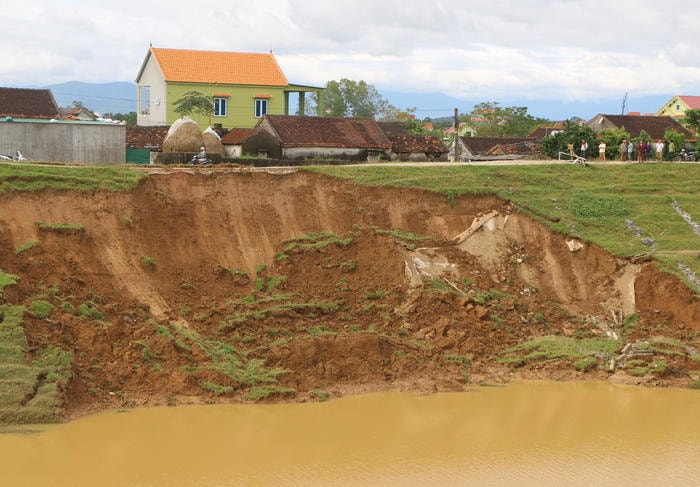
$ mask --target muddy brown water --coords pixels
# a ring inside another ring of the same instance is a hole
[[[700,478],[700,391],[677,389],[654,389],[620,386],[602,382],[553,383],[527,382],[496,388],[478,388],[471,392],[438,394],[422,397],[394,392],[344,398],[321,403],[262,405],[225,405],[143,409],[98,414],[65,424],[4,430],[0,436],[0,486],[186,487],[260,485],[416,486],[430,484],[446,486],[562,486],[640,486],[654,485],[697,486]]]

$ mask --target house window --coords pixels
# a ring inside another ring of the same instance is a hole
[[[150,115],[150,86],[139,86],[139,113],[142,115]]]
[[[266,99],[262,99],[258,98],[256,99],[255,100],[255,116],[256,118],[260,118],[264,116],[267,112],[268,110],[268,100]]]
[[[676,106],[676,110],[679,111],[680,110],[680,106],[678,103]]]
[[[227,98],[223,97],[214,97],[214,116],[219,117],[227,117]]]

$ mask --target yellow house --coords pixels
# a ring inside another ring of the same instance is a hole
[[[700,96],[687,96],[677,95],[673,97],[658,110],[656,114],[658,116],[670,116],[678,121],[685,117],[686,110],[691,109],[700,109]]]
[[[181,116],[174,111],[174,103],[188,92],[195,91],[212,98],[213,111],[209,117],[190,115],[202,128],[219,125],[224,128],[252,128],[266,114],[290,114],[290,94],[298,94],[298,112],[303,116],[305,109],[305,92],[321,92],[323,88],[290,84],[272,53],[245,53],[172,49],[150,47],[136,78],[137,92],[137,124],[143,126],[163,126],[170,125]]]

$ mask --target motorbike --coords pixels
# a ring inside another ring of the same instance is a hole
[[[206,157],[202,157],[196,154],[189,162],[190,165],[197,165],[204,166],[212,164],[212,160],[210,158]]]
[[[696,151],[689,151],[684,148],[682,149],[681,149],[679,153],[675,156],[674,161],[695,161],[696,159]]]

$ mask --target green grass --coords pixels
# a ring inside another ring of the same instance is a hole
[[[172,339],[181,350],[191,350],[193,346],[199,348],[208,358],[208,364],[203,364],[191,372],[195,373],[203,368],[215,371],[225,376],[232,382],[244,387],[253,387],[263,384],[274,387],[279,376],[288,372],[280,368],[268,368],[264,366],[264,361],[259,359],[250,359],[230,344],[222,340],[208,338],[191,329],[176,323],[171,323],[167,326],[155,323],[154,326],[159,334]],[[236,388],[230,384],[218,384],[210,381],[200,382],[200,386],[217,395],[232,393]]]
[[[700,292],[678,269],[679,262],[692,270],[696,275],[700,275],[697,236],[688,223],[677,214],[672,205],[675,200],[696,222],[700,221],[700,164],[609,165],[586,168],[554,162],[550,165],[406,167],[396,166],[308,166],[305,170],[352,180],[361,184],[375,186],[416,187],[443,194],[446,201],[456,203],[461,195],[493,194],[515,203],[518,210],[533,217],[556,231],[598,244],[615,255],[628,256],[651,254],[665,269],[678,275],[692,288]],[[642,238],[632,233],[626,223],[628,219],[644,232]],[[653,239],[654,245],[650,247],[641,242],[645,237]]]
[[[578,368],[585,365],[578,362],[582,359],[599,355],[606,356],[613,356],[621,347],[621,343],[612,339],[598,338],[577,339],[559,336],[544,336],[517,345],[507,349],[498,361],[505,364],[514,365],[523,365],[527,363],[555,361],[569,359],[576,360],[579,364]]]
[[[17,255],[36,246],[40,244],[40,242],[38,241],[26,241],[21,244],[16,250],[15,248],[14,254]]]
[[[46,189],[81,191],[96,191],[100,190],[117,191],[123,191],[133,189],[146,174],[130,169],[98,166],[80,167],[29,165],[24,166],[4,164],[0,164],[0,194],[15,191],[38,191]]]
[[[68,223],[68,222],[59,223],[37,222],[38,227],[43,230],[66,231],[80,232],[84,231],[84,226],[77,224]]]
[[[0,423],[27,423],[54,422],[59,420],[59,410],[61,403],[59,392],[71,377],[72,354],[53,346],[48,346],[34,353],[32,362],[28,361],[25,355],[29,348],[22,324],[26,308],[7,304],[0,306]]]
[[[330,395],[331,394],[326,391],[318,389],[315,389],[309,392],[320,402],[324,402],[329,400],[330,399]]]
[[[445,353],[443,356],[443,360],[447,363],[452,363],[460,365],[467,367],[471,367],[471,360],[467,357],[463,355],[459,354],[449,353]]]
[[[295,389],[274,385],[269,385],[267,386],[256,386],[252,387],[247,396],[249,400],[257,401],[265,398],[271,395],[278,394],[285,394],[295,392]]]
[[[12,274],[6,273],[0,269],[0,296],[2,296],[5,287],[12,285],[18,284],[20,277]]]
[[[399,230],[383,229],[376,228],[372,226],[368,228],[379,234],[388,235],[400,240],[411,242],[415,242],[428,239],[429,238],[413,234],[412,233]]]
[[[49,316],[53,310],[53,306],[50,302],[43,300],[34,300],[31,304],[29,309],[34,316],[41,319],[45,318]]]
[[[330,245],[337,245],[343,247],[351,244],[353,240],[352,235],[348,236],[342,237],[330,232],[323,232],[321,233],[311,233],[291,239],[284,240],[283,243],[288,244],[283,248],[283,253],[287,253],[296,250],[304,250],[325,248]]]
[[[248,311],[242,311],[231,315],[220,321],[219,329],[222,331],[233,328],[238,324],[243,323],[250,319],[262,320],[271,315],[283,315],[292,312],[307,312],[311,311],[332,312],[338,310],[339,304],[335,302],[308,302],[298,303],[291,301],[292,295],[281,295],[282,299],[270,300],[276,304],[266,307],[258,308]],[[267,302],[264,300],[258,300],[253,302],[257,305]]]

